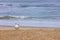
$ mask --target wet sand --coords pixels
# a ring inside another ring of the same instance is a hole
[[[14,30],[16,29],[12,26],[0,26],[0,40],[60,40],[60,28],[26,28],[28,27],[24,28],[22,27],[17,30]]]

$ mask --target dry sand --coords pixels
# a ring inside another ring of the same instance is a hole
[[[19,30],[15,30],[13,26],[0,26],[0,40],[60,40],[60,28],[20,28]]]

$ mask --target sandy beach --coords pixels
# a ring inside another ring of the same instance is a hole
[[[23,27],[18,29],[19,30],[14,30],[16,29],[12,26],[0,26],[0,40],[60,40],[60,28],[26,28],[28,27],[24,28]]]

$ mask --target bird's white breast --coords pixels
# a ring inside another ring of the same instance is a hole
[[[15,27],[19,27],[19,25],[15,25]]]

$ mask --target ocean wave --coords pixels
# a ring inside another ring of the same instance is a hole
[[[21,8],[30,7],[60,7],[60,5],[58,4],[49,3],[51,4],[44,3],[46,4],[43,3],[42,5],[41,3],[37,4],[36,2],[36,4],[30,3],[31,4],[26,3],[28,4],[20,3],[19,4],[15,3],[17,4],[9,3],[6,4],[0,3],[0,7],[3,7],[1,6],[6,7],[18,7],[16,8],[23,7]]]
[[[0,19],[59,19],[60,17],[60,16],[46,16],[38,17],[26,16],[13,16],[9,15],[11,16],[0,16]]]
[[[0,19],[17,19],[15,18],[22,19],[30,19],[35,18],[39,18],[41,17],[37,17],[27,16],[0,16]]]
[[[41,4],[37,5],[20,5],[20,7],[60,7],[60,5],[52,4]]]
[[[0,19],[17,19],[15,18],[25,19],[32,18],[28,16],[0,16]]]

